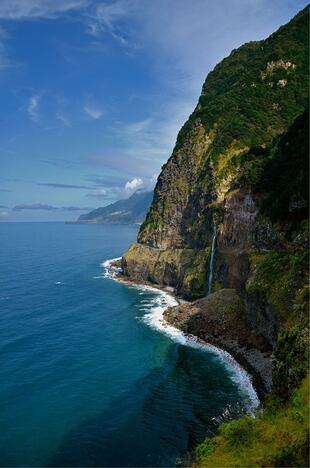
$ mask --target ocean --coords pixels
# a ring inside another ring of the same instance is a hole
[[[220,422],[245,412],[253,412],[259,402],[247,374],[227,355],[200,343],[163,323],[162,314],[164,308],[175,303],[174,297],[155,289],[139,286],[128,286],[113,279],[113,272],[106,261],[121,255],[136,238],[138,226],[76,225],[57,223],[0,223],[0,407],[0,466],[173,466],[188,456],[195,446],[207,436],[215,433]]]

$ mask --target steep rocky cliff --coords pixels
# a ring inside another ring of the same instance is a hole
[[[266,40],[246,44],[234,51],[207,76],[197,107],[180,131],[171,157],[163,167],[157,183],[151,208],[139,232],[137,244],[133,244],[122,258],[123,273],[131,279],[172,286],[178,295],[195,302],[168,311],[166,318],[184,330],[227,348],[240,360],[247,359],[248,366],[262,376],[263,394],[272,391],[262,418],[231,423],[234,427],[226,429],[213,441],[208,440],[197,451],[197,463],[204,466],[302,466],[306,459],[306,416],[305,404],[306,386],[300,387],[308,370],[308,220],[308,79],[308,7]],[[291,428],[282,435],[284,442],[272,447],[271,440],[277,430],[283,433],[281,423]],[[294,422],[296,398],[299,402],[300,433],[296,436]],[[212,293],[203,299],[209,292],[211,252],[215,259],[212,274]],[[259,359],[247,358],[251,350],[260,353]],[[265,440],[259,435],[263,427],[270,436]],[[273,350],[273,359],[267,359],[267,367],[261,364],[266,356],[270,358]],[[268,416],[269,412],[279,417],[272,422]],[[234,308],[237,303],[240,314]]]
[[[132,246],[122,259],[125,275],[142,279],[150,279],[153,275],[146,266],[153,263],[161,251],[172,251],[171,255],[161,256],[162,275],[157,275],[156,282],[176,287],[177,293],[187,298],[202,297],[206,291],[206,281],[211,243],[215,229],[217,234],[217,279],[219,286],[244,288],[244,283],[247,277],[247,260],[244,253],[254,249],[266,249],[278,242],[269,221],[260,216],[256,193],[252,186],[270,155],[269,148],[276,144],[277,137],[285,132],[307,105],[308,92],[307,13],[305,9],[290,22],[264,41],[248,43],[233,52],[208,75],[196,108],[179,133],[172,156],[163,167],[157,183],[151,208],[139,232],[138,245]],[[189,256],[191,260],[190,272],[188,262]],[[141,271],[137,268],[140,260]],[[145,245],[144,255],[140,256]]]

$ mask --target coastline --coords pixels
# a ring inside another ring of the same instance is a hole
[[[195,334],[184,331],[174,323],[167,319],[167,313],[183,305],[187,306],[192,304],[175,296],[173,288],[167,287],[162,287],[149,282],[134,281],[123,275],[119,264],[121,257],[103,261],[100,265],[105,269],[103,276],[124,284],[130,287],[156,292],[160,294],[155,302],[152,312],[144,316],[144,321],[150,326],[164,333],[178,343],[198,349],[208,351],[216,355],[231,372],[231,378],[239,387],[245,393],[248,400],[246,409],[248,414],[255,416],[258,408],[260,407],[263,394],[259,385],[259,381],[254,374],[253,370],[244,359],[243,363],[241,357],[236,355],[228,349],[218,343],[205,340]]]
[[[164,314],[166,321],[186,333],[196,336],[204,342],[215,346],[229,353],[251,376],[256,391],[261,403],[270,392],[272,387],[272,380],[273,360],[270,350],[261,336],[253,335],[242,320],[237,321],[233,314],[222,313],[219,307],[212,311],[211,301],[205,298],[203,298],[192,303],[182,304],[176,307],[167,309]],[[227,292],[231,290],[221,290]]]

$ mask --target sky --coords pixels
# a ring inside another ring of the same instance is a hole
[[[152,189],[162,166],[170,156],[179,130],[195,107],[205,78],[215,65],[235,48],[248,41],[264,39],[280,26],[288,21],[308,3],[301,0],[0,0],[0,221],[55,221],[74,220],[81,214],[130,195],[139,189]]]

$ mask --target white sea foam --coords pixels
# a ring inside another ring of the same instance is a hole
[[[56,282],[55,281],[55,285],[57,285],[64,284],[60,281]]]
[[[104,271],[102,275],[103,277],[108,278],[115,279],[116,274],[120,272],[121,270],[121,268],[116,267],[112,265],[115,262],[121,260],[121,257],[116,257],[118,258],[109,259],[105,261],[102,262],[101,265],[104,269]]]
[[[183,345],[210,352],[220,359],[227,369],[230,371],[232,380],[234,381],[246,396],[247,412],[255,416],[256,410],[260,403],[258,396],[253,386],[251,376],[237,362],[229,353],[212,345],[207,343],[192,335],[188,335],[168,323],[164,318],[164,312],[168,307],[172,307],[178,305],[177,300],[169,293],[150,286],[130,283],[128,287],[134,288],[140,290],[140,294],[147,292],[152,292],[156,294],[153,299],[141,302],[140,310],[148,312],[141,319],[151,327],[160,331],[168,336],[174,341]],[[110,265],[119,258],[103,261],[101,265],[104,267],[103,277],[118,280],[116,274],[120,269]]]

